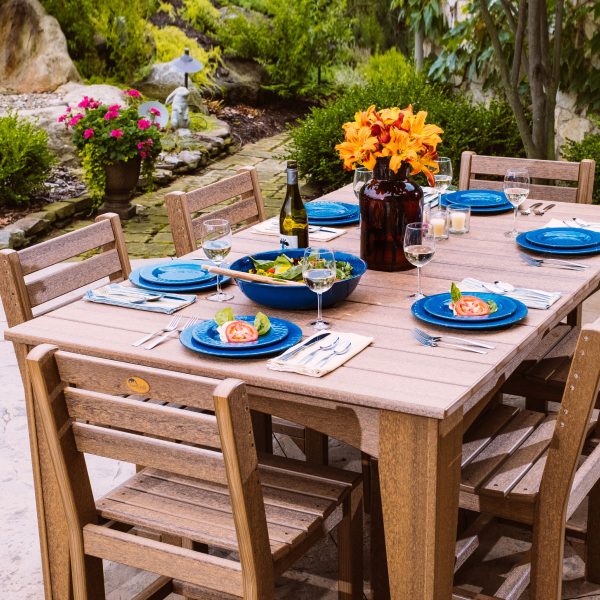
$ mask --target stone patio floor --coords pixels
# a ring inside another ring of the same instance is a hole
[[[0,406],[0,521],[3,525],[0,548],[0,587],[3,600],[43,600],[43,592],[33,486],[23,388],[11,343],[0,339],[0,388],[2,392]],[[173,255],[173,250],[162,200],[167,191],[192,189],[215,181],[234,172],[240,166],[252,164],[257,167],[268,213],[276,214],[282,201],[285,184],[285,164],[278,156],[284,148],[286,136],[282,134],[244,147],[240,152],[210,166],[201,174],[180,178],[169,187],[135,199],[144,209],[141,214],[125,224],[125,235],[132,258],[161,257]],[[276,597],[282,600],[335,600],[337,576],[335,538],[333,534],[327,537],[278,582]],[[565,548],[565,572],[564,599],[586,598],[600,600],[600,589],[582,581],[583,563],[570,543]],[[133,473],[132,465],[88,456],[95,496],[102,494]],[[108,600],[127,600],[149,575],[109,563],[106,568],[107,596]],[[333,440],[329,444],[332,465],[360,470],[360,458],[357,451]],[[595,295],[584,304],[584,320],[589,321],[600,316],[600,295]],[[277,437],[275,447],[277,452],[300,458],[298,449],[287,438]],[[365,524],[365,569],[368,574],[368,518]],[[85,226],[90,221],[75,221],[59,233]],[[6,327],[6,319],[0,305],[0,334]],[[370,585],[365,583],[365,599],[370,598]],[[134,259],[133,267],[139,266],[142,261]],[[505,541],[506,554],[511,552]],[[181,596],[172,595],[173,600]]]

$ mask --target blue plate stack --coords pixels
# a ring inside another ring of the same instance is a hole
[[[503,192],[492,190],[462,190],[443,195],[441,199],[441,205],[446,207],[454,205],[470,206],[472,214],[477,215],[497,214],[509,211],[514,209]]]
[[[517,244],[526,249],[547,254],[569,254],[580,255],[595,254],[600,252],[600,232],[586,230],[581,228],[563,227],[557,228],[545,228],[531,231],[519,234],[516,239]]]
[[[433,325],[458,329],[487,330],[503,328],[518,322],[526,317],[528,309],[522,302],[505,296],[489,293],[465,292],[464,295],[475,296],[485,301],[491,300],[496,303],[498,310],[488,316],[474,317],[455,316],[450,306],[451,296],[447,293],[432,295],[416,301],[411,308],[413,315],[420,320]]]
[[[310,225],[330,226],[355,224],[360,222],[360,209],[358,205],[346,203],[333,202],[313,201],[305,205]]]
[[[213,264],[208,261],[196,261],[175,260],[165,263],[151,265],[136,269],[131,273],[129,279],[133,285],[143,289],[166,293],[199,293],[216,287],[217,276],[202,268],[203,264]],[[231,277],[221,277],[221,284],[230,281]]]
[[[185,328],[180,337],[181,343],[189,349],[199,353],[213,356],[238,359],[268,356],[280,353],[297,344],[302,338],[301,328],[289,321],[277,318],[270,318],[271,330],[253,342],[236,343],[224,342],[220,339],[217,323],[213,320],[207,320],[194,327]],[[241,316],[234,319],[254,323],[255,316]]]

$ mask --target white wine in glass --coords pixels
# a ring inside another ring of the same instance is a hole
[[[318,312],[316,321],[311,323],[316,331],[329,329],[330,324],[322,319],[322,294],[332,287],[335,282],[336,276],[336,263],[333,251],[321,248],[312,248],[308,247],[305,251],[302,261],[302,268],[303,278],[308,288],[317,294]]]
[[[442,196],[451,184],[453,175],[451,159],[446,157],[438,157],[435,162],[437,163],[439,169],[438,173],[434,174],[435,188]]]
[[[505,237],[515,238],[518,234],[516,225],[519,206],[525,201],[529,194],[530,189],[530,177],[527,168],[513,168],[507,170],[504,179],[504,193],[511,204],[514,208],[514,212],[513,227],[511,231],[505,232]]]
[[[424,298],[421,287],[421,279],[420,275],[422,267],[431,261],[435,253],[435,238],[433,226],[426,223],[412,223],[407,225],[405,233],[404,244],[404,252],[407,259],[410,263],[417,267],[418,279],[418,291],[408,297],[416,299]]]
[[[201,242],[204,253],[215,265],[220,266],[224,261],[230,252],[232,245],[230,223],[225,219],[209,219],[201,223]],[[234,296],[227,292],[222,291],[220,284],[220,275],[217,274],[217,289],[215,293],[208,296],[206,300],[220,302],[231,300]]]

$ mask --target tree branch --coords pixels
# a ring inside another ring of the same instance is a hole
[[[508,23],[512,31],[516,34],[517,24],[509,0],[501,0],[502,6],[506,15]]]
[[[518,19],[515,35],[515,49],[513,57],[511,80],[514,87],[516,88],[519,83],[519,77],[522,63],[526,72],[529,72],[529,62],[523,47],[525,32],[525,26],[527,18],[527,0],[519,0]]]
[[[542,37],[540,15],[542,11],[541,6],[547,0],[529,0],[528,21],[528,42],[530,66],[529,73],[529,84],[531,96],[532,118],[532,139],[534,147],[534,158],[543,158],[546,151],[546,100],[544,88],[544,73],[542,51]]]
[[[498,31],[493,21],[487,5],[487,0],[479,0],[480,7],[483,19],[491,39],[500,74],[504,87],[506,96],[516,118],[517,124],[526,152],[529,157],[535,157],[537,153],[527,118],[516,87],[511,84],[508,63],[503,53],[502,44],[499,37]]]
[[[554,114],[556,106],[556,99],[560,83],[561,51],[561,46],[563,29],[564,9],[564,0],[556,0],[555,17],[555,33],[554,37],[552,63],[547,88],[547,108],[548,116],[546,137],[548,158],[555,158],[555,121]]]

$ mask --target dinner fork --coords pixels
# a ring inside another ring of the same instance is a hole
[[[172,331],[175,331],[180,333],[184,330],[196,324],[200,319],[200,317],[191,317],[188,322],[178,327],[176,327],[171,330],[166,332],[160,337],[146,345],[143,347],[147,350],[150,350],[157,346],[169,338]]]
[[[520,252],[522,259],[530,265],[538,267],[545,266],[570,270],[582,271],[588,268],[588,265],[555,259],[545,258],[547,259],[535,258]]]
[[[181,320],[182,316],[173,316],[169,322],[166,326],[139,339],[135,342],[131,345],[137,347],[150,340],[155,336],[175,330]]]
[[[432,347],[449,347],[480,354],[487,354],[486,350],[481,349],[471,346],[449,343],[450,342],[436,341],[422,336],[414,330],[412,332],[414,339],[422,345]]]
[[[418,328],[414,328],[414,332],[425,339],[430,339],[436,342],[443,341],[446,339],[454,340],[459,342],[463,344],[475,346],[488,349],[495,349],[494,345],[454,336],[444,336],[442,339],[442,336],[434,336]]]

